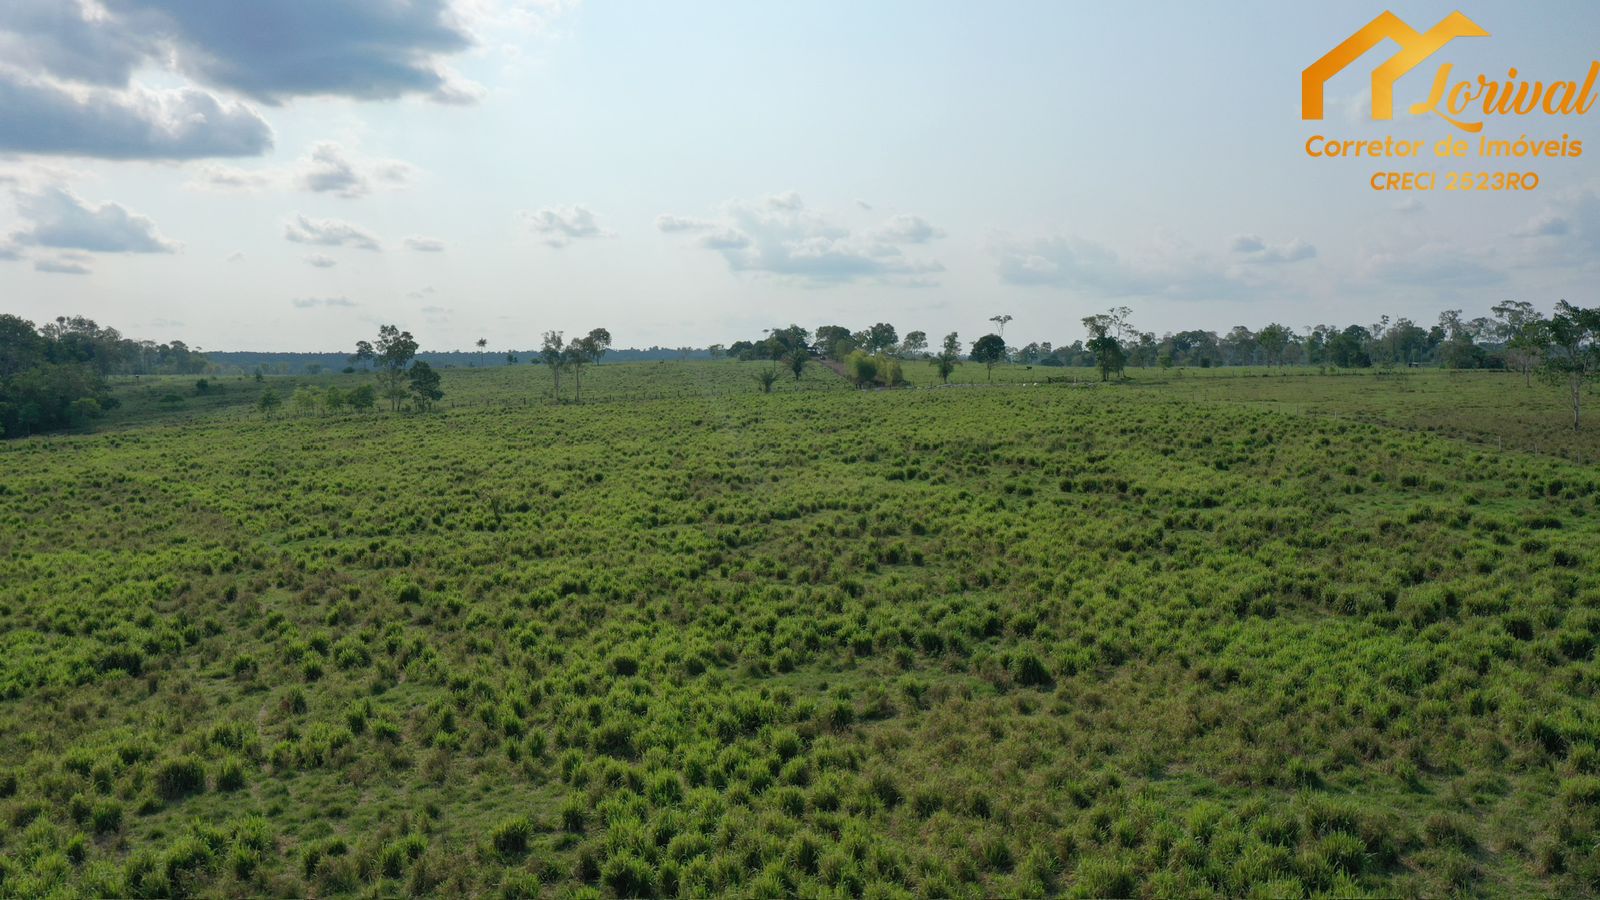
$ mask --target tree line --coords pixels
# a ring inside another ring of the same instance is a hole
[[[1003,333],[1013,316],[995,315],[996,332],[979,337],[968,349],[953,331],[931,349],[926,332],[913,330],[901,337],[893,324],[881,322],[860,330],[825,324],[812,332],[798,325],[767,329],[764,337],[708,347],[711,356],[747,360],[771,360],[775,365],[757,374],[762,389],[769,392],[783,366],[798,380],[811,360],[833,361],[859,386],[892,386],[903,381],[899,361],[910,359],[930,361],[944,382],[963,360],[984,365],[991,379],[994,366],[1004,364],[1097,368],[1102,380],[1122,379],[1127,367],[1310,366],[1346,369],[1434,366],[1455,369],[1515,370],[1531,385],[1535,377],[1561,387],[1572,410],[1574,428],[1579,428],[1585,387],[1600,377],[1600,309],[1581,308],[1562,300],[1548,317],[1524,300],[1496,303],[1489,315],[1466,319],[1461,310],[1446,310],[1426,329],[1409,318],[1384,316],[1372,324],[1305,326],[1300,331],[1275,321],[1255,330],[1241,324],[1224,333],[1199,329],[1158,334],[1135,327],[1130,307],[1118,307],[1081,319],[1087,337],[1061,345],[1034,341],[1019,347],[1007,344]]]
[[[40,431],[79,427],[118,404],[109,391],[108,378],[115,375],[192,374],[206,371],[207,358],[180,341],[162,343],[126,339],[117,331],[80,316],[61,317],[40,327],[16,315],[0,314],[0,434],[7,438],[24,436]]]

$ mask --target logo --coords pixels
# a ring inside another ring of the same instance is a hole
[[[1392,12],[1385,11],[1302,72],[1302,120],[1320,120],[1324,116],[1324,84],[1387,37],[1402,46],[1402,50],[1374,70],[1371,77],[1372,118],[1379,120],[1392,120],[1394,83],[1456,37],[1488,37],[1489,33],[1459,11],[1452,13],[1426,33],[1419,33]]]
[[[1507,67],[1504,79],[1481,74],[1469,79],[1452,79],[1453,64],[1441,62],[1425,99],[1406,108],[1412,116],[1435,116],[1455,129],[1477,135],[1474,143],[1450,131],[1430,142],[1413,134],[1346,138],[1314,133],[1305,141],[1304,152],[1311,159],[1401,160],[1405,165],[1427,165],[1425,158],[1450,168],[1421,168],[1371,171],[1367,184],[1376,191],[1534,191],[1542,184],[1538,170],[1501,168],[1524,161],[1564,159],[1573,160],[1583,156],[1583,139],[1567,131],[1542,134],[1525,124],[1502,136],[1484,132],[1487,121],[1512,122],[1538,112],[1545,117],[1584,116],[1600,101],[1595,89],[1600,79],[1600,60],[1588,61],[1588,75],[1580,80],[1535,80],[1521,77],[1516,66]],[[1395,83],[1459,38],[1490,38],[1489,30],[1457,10],[1425,31],[1419,31],[1390,11],[1384,11],[1301,72],[1301,119],[1311,121],[1324,120],[1326,83],[1387,39],[1401,48],[1371,70],[1371,119],[1378,121],[1393,120]]]
[[[1373,120],[1392,120],[1394,83],[1458,37],[1490,37],[1487,30],[1457,10],[1425,32],[1419,32],[1391,12],[1385,11],[1302,72],[1301,119],[1320,120],[1324,117],[1325,83],[1385,39],[1394,40],[1402,49],[1371,72],[1371,111]],[[1547,82],[1519,80],[1517,67],[1509,68],[1503,81],[1480,74],[1475,79],[1450,82],[1451,64],[1441,65],[1426,101],[1413,104],[1408,111],[1414,115],[1435,114],[1457,128],[1473,133],[1481,132],[1484,121],[1466,121],[1470,117],[1500,115],[1525,115],[1539,111],[1549,115],[1584,115],[1592,109],[1597,99],[1594,89],[1600,73],[1600,61],[1591,62],[1586,79]]]

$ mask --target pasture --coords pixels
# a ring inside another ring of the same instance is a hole
[[[0,443],[0,895],[926,896],[1587,895],[1600,889],[1600,713],[1595,648],[1600,632],[1600,428],[1573,435],[1552,391],[1507,374],[1322,376],[1312,371],[1134,371],[1131,383],[1097,387],[1089,370],[996,368],[994,387],[857,391],[820,367],[759,394],[750,364],[658,362],[586,369],[582,405],[551,405],[542,367],[448,370],[435,414],[258,412],[258,394],[367,377],[227,378],[200,396],[189,378],[129,380],[99,433]],[[908,364],[906,378],[925,388],[938,379]]]

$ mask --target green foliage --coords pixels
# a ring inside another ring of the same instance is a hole
[[[999,335],[989,334],[981,337],[972,345],[970,358],[974,362],[983,364],[991,381],[994,366],[1006,360],[1007,356],[1007,349],[1003,339]],[[947,379],[949,372],[940,372]]]
[[[604,364],[584,393],[603,402],[546,406],[554,374],[542,366],[439,372],[453,403],[432,416],[378,417],[326,413],[326,391],[363,378],[228,378],[226,388],[165,411],[157,400],[193,377],[123,387],[129,400],[92,435],[0,445],[0,895],[1188,896],[1590,894],[1600,836],[1600,729],[1589,689],[1600,625],[1600,482],[1591,465],[1559,458],[1600,449],[1512,375],[1184,377],[1134,371],[1118,390],[996,369],[992,388],[858,392],[821,365],[806,379],[778,378],[769,397],[750,391],[752,375],[771,362]],[[266,390],[324,392],[319,415],[260,417],[253,406]],[[935,361],[904,361],[904,377],[919,387],[940,383]],[[1499,449],[1494,435],[1541,441],[1542,453]]]

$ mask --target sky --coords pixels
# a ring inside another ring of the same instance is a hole
[[[1005,313],[1008,342],[1078,340],[1083,316],[1124,305],[1141,331],[1370,323],[1385,315],[1432,323],[1445,308],[1480,315],[1502,299],[1594,305],[1600,251],[1600,115],[1488,117],[1483,134],[1498,139],[1580,139],[1590,148],[1579,158],[1496,161],[1309,159],[1307,138],[1476,139],[1435,116],[1409,115],[1445,62],[1455,76],[1581,81],[1600,52],[1600,5],[1588,2],[1142,3],[813,0],[805,3],[474,0],[6,0],[0,3],[0,310],[40,322],[80,313],[132,336],[221,350],[344,350],[390,322],[412,331],[425,349],[536,347],[542,331],[609,328],[617,346],[725,344],[775,326],[891,322],[901,330],[978,337]],[[1458,8],[1490,34],[1456,39],[1396,83],[1394,121],[1370,120],[1369,72],[1400,48],[1387,41],[1328,82],[1325,119],[1301,121],[1300,72],[1386,8],[1422,32]],[[1385,192],[1367,186],[1376,170],[1537,171],[1540,187],[1529,192]]]

